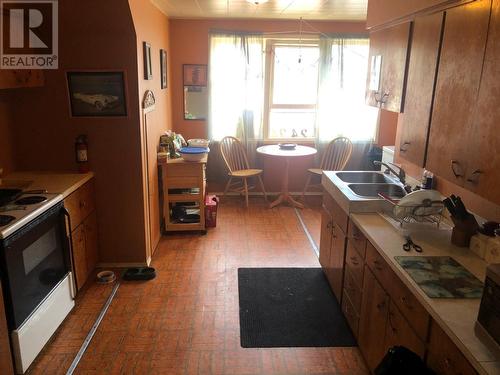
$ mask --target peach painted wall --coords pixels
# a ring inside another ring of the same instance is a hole
[[[234,20],[212,19],[206,20],[198,19],[194,20],[172,19],[170,23],[171,50],[172,54],[171,64],[172,76],[172,114],[174,131],[182,133],[186,138],[207,137],[207,128],[206,121],[183,120],[183,97],[182,64],[208,64],[209,48],[208,41],[210,29],[232,30],[254,32],[273,32],[298,30],[298,21],[270,20]],[[325,33],[366,33],[364,22],[322,22],[309,22],[315,28]],[[304,26],[306,32],[311,30]]]
[[[7,174],[15,169],[13,154],[13,147],[11,130],[14,126],[11,114],[12,111],[10,105],[9,92],[4,90],[0,92],[0,169],[3,169],[4,175]]]
[[[500,205],[495,204],[457,185],[438,176],[437,176],[436,189],[446,196],[453,194],[460,196],[469,210],[486,219],[500,222]],[[419,180],[421,177],[424,169],[416,165],[405,160],[399,153],[398,147],[395,148],[395,161],[401,164],[407,173],[411,176]],[[399,145],[404,118],[404,114],[399,114],[398,124],[397,128],[396,145]]]
[[[149,198],[144,205],[149,209],[145,210],[146,218],[150,223],[151,250],[155,249],[160,238],[160,204],[159,200],[157,159],[156,154],[160,136],[166,130],[171,128],[171,106],[170,102],[171,84],[171,76],[167,77],[168,89],[161,89],[160,64],[160,49],[165,49],[167,53],[167,67],[169,67],[171,54],[169,42],[169,21],[166,15],[164,14],[149,1],[139,0],[129,0],[132,15],[137,38],[137,50],[139,93],[138,101],[142,104],[143,96],[146,90],[152,90],[156,98],[155,110],[145,115],[140,115],[141,141],[143,148],[142,156],[144,168],[143,178],[144,188],[148,193]],[[152,59],[153,79],[149,80],[144,80],[143,41],[150,43]]]
[[[121,0],[92,1],[67,0],[59,2],[59,70],[45,71],[45,87],[11,91],[15,125],[12,129],[14,140],[14,156],[17,170],[37,170],[76,171],[74,149],[75,137],[80,134],[88,134],[90,167],[95,173],[95,179],[99,236],[100,261],[107,263],[146,263],[144,208],[144,191],[142,181],[139,106],[138,98],[136,37],[128,3]],[[127,103],[128,117],[100,118],[74,118],[70,115],[66,77],[67,70],[115,70],[124,71],[126,75]]]
[[[390,146],[395,145],[396,134],[397,130],[398,118],[398,113],[388,111],[384,110],[380,110],[378,137],[376,144],[381,147],[384,146]]]

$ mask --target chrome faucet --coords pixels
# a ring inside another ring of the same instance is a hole
[[[399,180],[403,185],[406,185],[406,173],[403,168],[399,166],[392,163],[385,163],[377,160],[373,162],[375,166],[376,165],[384,166],[387,168],[384,172],[385,174],[389,174],[392,172]],[[391,165],[399,169],[399,172],[397,172],[389,165]]]

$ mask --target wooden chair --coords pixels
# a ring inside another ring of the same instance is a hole
[[[267,202],[267,197],[263,182],[260,175],[262,174],[263,170],[259,169],[251,169],[247,157],[245,149],[241,142],[236,137],[227,136],[222,139],[220,143],[220,149],[223,158],[229,171],[228,175],[230,177],[226,185],[223,195],[224,195],[230,190],[245,194],[246,204],[248,208],[248,190],[254,187],[248,185],[247,179],[253,177],[257,177],[264,195],[264,198]],[[237,179],[240,181],[233,182],[233,179]],[[241,186],[237,188],[237,186],[241,184]]]
[[[338,170],[343,170],[350,158],[352,151],[352,143],[347,137],[338,137],[331,141],[328,145],[323,154],[322,160],[319,168],[312,168],[308,169],[308,175],[304,189],[302,193],[302,200],[304,200],[307,189],[311,186],[320,187],[320,184],[310,184],[311,180],[314,176],[321,176],[323,170],[329,171]]]

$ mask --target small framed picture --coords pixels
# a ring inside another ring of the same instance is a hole
[[[195,64],[183,64],[183,82],[184,86],[207,86],[207,65]]]
[[[68,89],[72,116],[77,117],[127,116],[125,85],[124,72],[120,71],[101,71],[97,72],[81,71],[79,72],[67,72]]]
[[[161,85],[161,89],[166,89],[167,87],[167,54],[166,50],[162,49],[160,49],[160,67]]]
[[[144,70],[144,79],[147,80],[151,80],[153,77],[152,67],[151,50],[151,45],[147,42],[143,42],[143,50]]]

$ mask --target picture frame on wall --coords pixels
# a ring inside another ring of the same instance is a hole
[[[160,49],[160,69],[161,85],[161,89],[166,89],[167,87],[167,54],[166,50],[162,49]]]
[[[143,42],[143,50],[144,70],[144,79],[147,80],[151,80],[153,77],[152,61],[151,54],[151,47],[150,43],[146,42]]]
[[[183,82],[184,86],[207,86],[207,65],[199,64],[183,64]]]
[[[125,81],[124,71],[73,71],[67,73],[68,93],[70,102],[71,114],[74,117],[122,117],[127,116]]]

